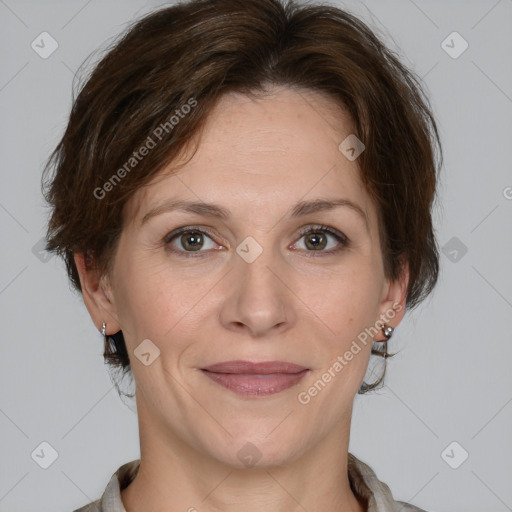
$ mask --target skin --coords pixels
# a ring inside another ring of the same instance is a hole
[[[86,305],[96,326],[106,322],[109,335],[123,329],[135,378],[141,449],[141,468],[133,483],[121,492],[126,511],[223,511],[365,511],[364,507],[351,490],[347,474],[347,458],[353,401],[368,366],[372,339],[307,405],[299,403],[297,394],[311,387],[361,333],[398,305],[399,310],[387,324],[396,327],[404,315],[408,273],[406,268],[400,281],[390,282],[385,278],[375,208],[360,181],[357,161],[349,161],[337,147],[354,130],[349,116],[329,98],[313,91],[278,88],[260,100],[237,94],[225,95],[211,114],[193,158],[177,170],[172,162],[151,185],[139,190],[126,205],[124,225],[110,277],[85,267],[82,254],[75,255]],[[285,360],[311,369],[298,385],[268,397],[243,397],[208,379],[200,369],[211,364],[236,359],[256,361]],[[171,198],[217,203],[232,211],[228,220],[173,210],[156,216],[141,225],[141,219],[152,208]],[[346,206],[293,219],[286,214],[299,201],[321,198],[346,198],[360,206],[368,219],[368,230],[362,215]],[[300,229],[325,224],[349,238],[348,247],[328,233],[319,249],[310,248],[313,235],[301,236]],[[186,235],[163,241],[174,229],[191,226],[206,230],[199,253],[190,249]],[[161,354],[147,367],[133,353],[144,339],[151,339]],[[252,263],[246,262],[235,250],[250,235],[264,250]],[[262,457],[248,469],[236,453],[250,441]],[[382,332],[373,339],[383,340]],[[179,254],[167,251],[172,246]]]

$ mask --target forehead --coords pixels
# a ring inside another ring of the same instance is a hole
[[[326,95],[308,89],[274,88],[270,94],[254,97],[233,93],[223,96],[212,110],[200,135],[196,140],[197,150],[191,159],[176,159],[155,177],[149,185],[136,192],[127,205],[127,218],[133,220],[142,218],[147,208],[172,198],[188,199],[237,206],[252,207],[252,219],[270,212],[287,210],[291,204],[314,197],[346,197],[363,205],[369,202],[360,179],[357,161],[349,161],[340,151],[338,146],[353,130],[353,123],[347,111]]]

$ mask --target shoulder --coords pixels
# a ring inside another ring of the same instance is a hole
[[[386,483],[379,480],[376,474],[371,467],[350,453],[348,454],[348,471],[350,483],[353,490],[367,505],[368,512],[427,512],[427,511],[405,502],[395,500],[390,489]]]
[[[99,499],[73,511],[74,512],[125,512],[121,497],[121,490],[128,486],[135,477],[138,471],[140,458],[124,464],[117,469],[112,476],[102,495]]]

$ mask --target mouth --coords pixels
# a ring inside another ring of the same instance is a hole
[[[229,361],[218,363],[201,369],[203,374],[218,384],[242,396],[268,396],[285,390],[297,384],[310,370],[303,366],[288,362],[278,361],[255,362],[245,361]]]

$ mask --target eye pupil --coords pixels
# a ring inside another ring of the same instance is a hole
[[[306,245],[308,248],[312,248],[316,250],[316,249],[325,247],[326,240],[326,236],[324,234],[318,233],[311,233],[313,234],[309,234],[306,238]]]
[[[203,237],[199,232],[195,231],[190,231],[183,234],[181,238],[182,244],[185,249],[190,249],[195,251],[201,248],[203,241]]]

